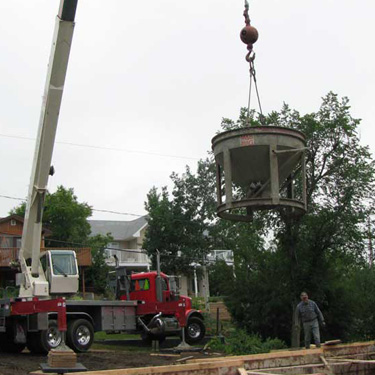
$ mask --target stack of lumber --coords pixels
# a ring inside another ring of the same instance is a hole
[[[71,350],[56,350],[52,349],[48,354],[48,364],[50,367],[57,368],[75,368],[77,364],[77,357],[76,353]]]
[[[186,364],[180,364],[165,366],[104,370],[86,372],[86,375],[153,375],[157,374],[164,375],[308,375],[375,375],[375,360],[371,360],[375,353],[375,342],[366,343],[354,343],[350,344],[325,346],[321,348],[305,350],[285,350],[262,354],[212,358],[188,359]],[[80,373],[71,373],[71,375],[80,375]]]

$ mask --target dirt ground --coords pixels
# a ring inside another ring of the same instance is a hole
[[[140,351],[112,350],[94,350],[89,351],[88,353],[78,354],[78,362],[82,363],[88,370],[100,370],[139,367],[152,366],[157,366],[173,364],[177,359],[189,356],[200,357],[205,356],[200,353],[184,353],[177,357],[159,356],[151,355],[151,352]],[[20,354],[16,354],[0,353],[0,375],[25,375],[32,371],[40,370],[40,363],[47,363],[47,357],[29,354],[26,350]]]

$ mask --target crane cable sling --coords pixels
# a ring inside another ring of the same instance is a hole
[[[254,79],[254,84],[256,92],[260,113],[260,121],[263,122],[264,118],[261,103],[257,82],[255,66],[254,62],[255,58],[255,53],[253,50],[253,43],[247,43],[248,52],[246,56],[246,60],[249,64],[249,68],[250,78],[249,86],[248,109],[248,116],[250,116],[251,93],[252,91],[252,82]],[[245,0],[245,8],[243,14],[245,21],[246,26],[249,27],[250,25],[249,8],[249,4],[247,0]]]

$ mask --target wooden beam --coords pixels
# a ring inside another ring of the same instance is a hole
[[[322,354],[322,348],[317,349],[299,350],[292,350],[294,351],[287,350],[267,353],[236,356],[219,357],[213,358],[193,359],[188,361],[188,363],[200,363],[209,361],[210,362],[218,361],[239,360],[266,360],[279,358],[298,357],[303,357],[307,355],[318,355]]]
[[[375,364],[375,360],[363,360],[357,359],[341,358],[336,358],[335,360],[344,362],[357,363],[358,363]]]
[[[241,375],[248,375],[248,372],[244,369],[246,368],[241,367],[239,368],[238,369],[238,374]]]
[[[201,362],[173,365],[152,367],[119,369],[95,371],[86,372],[86,375],[153,375],[157,374],[170,375],[221,375],[238,374],[238,369],[243,367],[248,375],[274,375],[289,374],[300,375],[309,372],[317,375],[326,365],[320,356],[327,354],[331,355],[338,352],[331,347],[327,353],[321,349],[317,349],[290,351],[283,351],[254,355],[215,358],[205,359]],[[329,366],[337,371],[353,365],[363,366],[375,363],[375,360],[366,360],[343,358],[332,358],[336,361],[332,363],[330,358],[324,358],[329,361]],[[349,344],[341,347],[338,353],[342,354],[347,353],[347,356],[361,353],[365,354],[374,351],[374,342],[357,345]],[[73,373],[70,375],[81,375],[81,373]]]
[[[353,357],[368,356],[370,356],[375,355],[375,352],[364,352],[362,353],[348,354],[333,356],[335,357],[329,357],[325,359],[330,360],[331,360],[343,358],[350,359]],[[355,359],[354,357],[353,359]]]
[[[176,360],[175,363],[186,363],[187,360],[194,358],[194,356],[190,356],[182,358]]]
[[[332,374],[334,373],[332,369],[332,368],[323,355],[320,356],[320,357],[325,366],[328,370],[329,373]]]

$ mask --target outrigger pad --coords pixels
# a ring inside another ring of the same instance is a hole
[[[80,363],[76,363],[76,366],[67,368],[61,367],[52,367],[50,366],[46,363],[41,363],[40,366],[42,370],[43,373],[55,373],[60,374],[76,372],[83,372],[87,371],[87,368]]]

